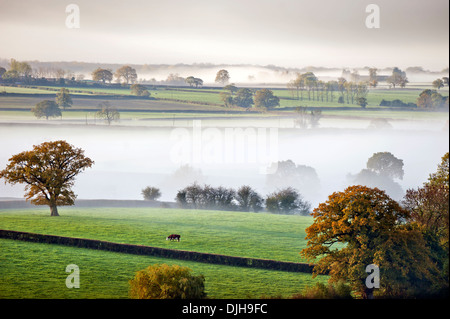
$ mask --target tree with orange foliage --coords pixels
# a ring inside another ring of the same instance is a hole
[[[326,202],[321,204],[313,211],[314,223],[306,229],[308,243],[306,248],[301,251],[301,255],[311,261],[319,259],[314,268],[314,276],[321,274],[330,274],[330,282],[347,281],[352,287],[356,295],[365,298],[371,298],[374,290],[366,287],[366,266],[373,264],[378,265],[380,272],[380,293],[384,295],[401,296],[419,291],[426,290],[439,274],[431,261],[421,232],[403,222],[408,216],[408,212],[381,190],[358,185],[349,187],[342,192],[336,192],[329,196]]]
[[[32,204],[39,205],[49,205],[51,212],[51,216],[59,216],[57,206],[66,205],[73,205],[76,196],[71,189],[74,183],[74,177],[95,163],[89,158],[84,156],[84,151],[79,148],[75,148],[64,140],[52,142],[45,142],[39,145],[35,145],[31,151],[25,151],[11,157],[7,166],[4,170],[0,171],[0,178],[4,178],[6,182],[13,184],[26,184],[26,199],[31,201]]]

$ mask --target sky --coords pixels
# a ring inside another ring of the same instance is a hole
[[[50,61],[73,61],[103,63],[158,64],[197,63],[274,65],[288,67],[320,66],[329,67],[399,67],[420,66],[433,71],[440,71],[448,66],[449,54],[449,0],[309,0],[139,0],[0,0],[0,58],[6,59]],[[379,28],[366,28],[366,18],[373,13],[365,11],[368,4],[376,4],[379,9]],[[79,28],[67,28],[66,20],[73,12],[66,13],[66,8],[70,3],[79,7]]]

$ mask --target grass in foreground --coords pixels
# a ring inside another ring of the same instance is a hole
[[[128,281],[134,277],[135,272],[155,263],[175,264],[190,267],[195,275],[202,274],[206,277],[205,285],[208,297],[219,299],[258,298],[262,296],[280,296],[284,298],[289,298],[294,294],[298,293],[307,286],[313,285],[317,282],[325,282],[328,277],[320,276],[314,279],[308,274],[283,272],[215,265],[143,256],[131,255],[55,245],[22,242],[12,240],[0,239],[0,298],[18,298],[59,299],[128,298]],[[69,273],[64,272],[68,264],[77,264],[80,270],[80,289],[68,289],[64,283]]]

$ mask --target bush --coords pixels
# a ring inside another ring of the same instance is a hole
[[[196,183],[188,186],[181,190],[179,190],[175,198],[179,206],[183,208],[204,209],[233,210],[235,209],[235,205],[234,200],[235,196],[235,192],[232,188],[218,187],[213,187],[209,185],[200,186]]]
[[[286,188],[281,190],[273,193],[267,196],[266,201],[266,209],[272,213],[279,214],[288,214],[309,215],[311,210],[311,206],[309,202],[303,200],[301,194],[291,187]]]
[[[134,299],[202,299],[206,297],[204,283],[205,279],[203,275],[195,276],[191,274],[191,270],[186,267],[181,267],[177,265],[170,266],[166,264],[156,264],[143,270],[137,272],[133,280],[129,281],[130,287],[129,296]]]
[[[160,198],[161,197],[161,193],[159,188],[153,187],[147,186],[149,187],[144,188],[141,192],[145,200],[156,200]]]
[[[397,99],[390,101],[382,99],[382,100],[379,105],[379,106],[396,107],[409,107],[413,108],[417,107],[417,105],[411,102],[407,103]]]
[[[250,186],[244,185],[239,188],[235,195],[235,198],[238,203],[238,210],[249,212],[251,209],[255,212],[260,212],[263,208],[263,204],[264,200],[257,192],[253,190]]]
[[[292,296],[293,299],[352,299],[351,290],[352,290],[350,286],[342,282],[339,282],[335,284],[329,284],[327,285],[322,283],[318,283],[314,286],[307,287],[302,293],[298,294]]]

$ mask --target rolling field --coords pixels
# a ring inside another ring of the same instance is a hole
[[[61,216],[57,218],[50,218],[47,209],[1,211],[0,216],[0,229],[13,230],[63,236],[102,240],[120,243],[134,244],[236,256],[270,259],[295,262],[307,262],[299,257],[299,252],[306,246],[305,235],[305,228],[313,222],[311,217],[214,211],[149,208],[61,208]],[[181,234],[182,238],[181,242],[169,242],[164,239],[171,233]]]
[[[279,296],[287,298],[316,282],[326,282],[327,277],[319,276],[314,279],[308,274],[217,265],[159,258],[147,256],[141,256],[46,244],[30,243],[4,239],[0,239],[0,298],[30,298],[59,299],[128,298],[128,281],[134,277],[135,272],[157,263],[162,264],[177,265],[189,267],[197,275],[202,273],[205,277],[205,287],[208,298],[223,299],[259,298],[263,296]],[[68,289],[65,285],[65,280],[68,275],[65,271],[65,267],[70,264],[77,264],[80,269],[80,289]]]
[[[184,88],[151,88],[148,90],[153,98],[159,100],[159,102],[168,101],[183,103],[198,103],[207,106],[223,106],[220,96],[220,92],[230,92],[219,88]],[[340,92],[334,92],[334,101],[331,103],[331,96],[327,102],[325,96],[323,100],[308,100],[308,95],[306,91],[303,92],[303,100],[294,99],[291,91],[284,89],[273,89],[274,95],[280,97],[280,108],[301,106],[316,107],[350,107],[361,108],[356,104],[341,104],[337,103]],[[401,89],[370,89],[367,98],[368,103],[367,108],[374,107],[379,107],[380,102],[384,99],[391,101],[397,99],[401,100],[406,103],[416,103],[417,99],[424,88],[413,88]],[[127,88],[89,88],[67,87],[75,99],[81,95],[99,97],[104,94],[111,95],[120,95],[124,96],[131,95],[131,90]],[[9,93],[36,94],[55,94],[59,91],[60,87],[16,87],[2,86],[0,90]],[[448,87],[439,91],[444,96],[448,95]],[[74,103],[74,107],[85,107],[85,103]],[[1,100],[8,97],[0,97],[0,107],[4,107]],[[143,105],[146,105],[150,101],[143,100]],[[123,105],[117,105],[117,107],[123,108]],[[134,104],[132,100],[130,104]]]
[[[301,262],[298,252],[306,245],[304,229],[313,221],[310,217],[212,211],[198,211],[171,209],[134,208],[60,208],[61,217],[51,218],[46,209],[30,210],[5,210],[0,212],[0,228],[49,234],[88,238],[177,249],[241,256]],[[144,256],[139,256],[54,245],[30,243],[1,239],[0,259],[2,263],[0,270],[0,298],[127,298],[128,282],[136,271],[155,263],[177,264],[190,267],[195,273],[205,275],[207,292],[210,298],[258,298],[264,295],[288,297],[318,280],[324,282],[326,277],[313,278],[308,274],[295,273],[214,265]],[[65,266],[72,263],[79,265],[83,289],[70,290],[65,287]],[[164,239],[170,233],[178,233],[182,235],[180,242],[169,242]]]

